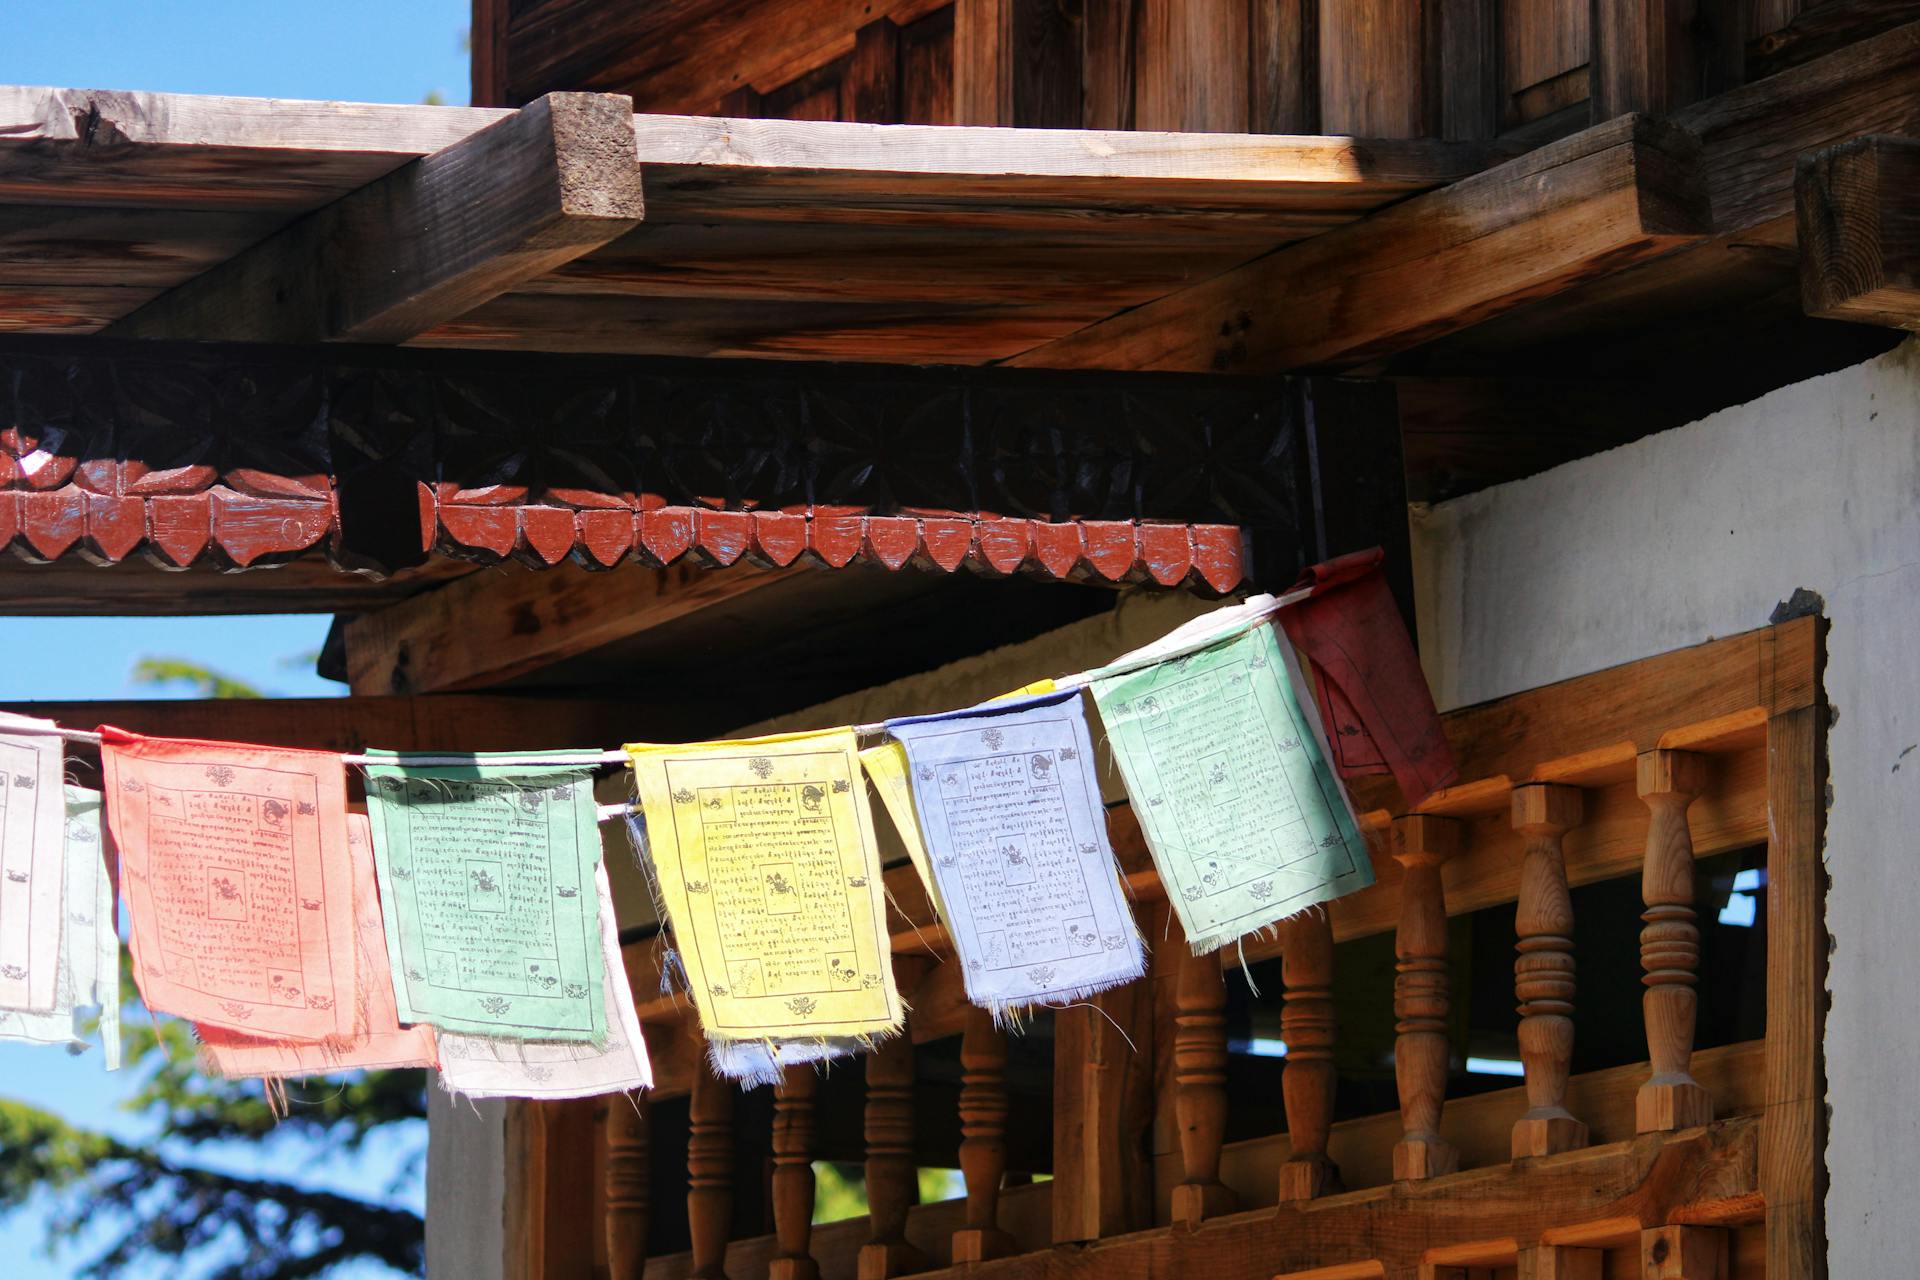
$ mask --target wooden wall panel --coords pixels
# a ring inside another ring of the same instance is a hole
[[[1135,7],[1137,25],[1134,43],[1135,129],[1196,132],[1245,132],[1249,122],[1249,8],[1247,0],[1142,0]]]
[[[954,124],[953,62],[954,52],[954,18],[952,6],[948,6],[900,29],[899,47],[899,121],[908,124]]]
[[[1510,127],[1531,122],[1588,99],[1589,0],[1498,0],[1498,78],[1501,94],[1501,126]]]
[[[1428,137],[1433,131],[1425,70],[1428,33],[1424,0],[1349,0],[1341,6],[1341,21],[1322,20],[1318,26],[1321,131],[1328,134],[1378,138]]]
[[[1310,134],[1319,132],[1318,24],[1320,0],[1250,0],[1248,7],[1249,76],[1249,131],[1258,133]]]

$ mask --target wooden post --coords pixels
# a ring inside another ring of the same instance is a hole
[[[1537,783],[1514,788],[1511,801],[1511,822],[1524,841],[1520,894],[1516,914],[1517,953],[1514,988],[1520,1016],[1518,1034],[1529,1107],[1512,1129],[1511,1154],[1516,1159],[1576,1149],[1587,1145],[1588,1129],[1564,1105],[1575,1033],[1573,1018],[1575,988],[1574,920],[1564,863],[1562,837],[1582,820],[1582,794],[1577,787]]]
[[[811,1227],[815,1200],[815,1180],[812,1168],[814,1141],[814,1101],[819,1078],[813,1064],[802,1063],[788,1066],[775,1090],[775,1108],[772,1126],[772,1193],[777,1253],[769,1262],[768,1280],[817,1280],[820,1268],[810,1254]]]
[[[1424,1179],[1456,1171],[1459,1153],[1438,1132],[1444,1102],[1449,1050],[1446,1031],[1450,1004],[1447,965],[1447,922],[1440,866],[1461,846],[1460,823],[1447,818],[1416,814],[1397,818],[1393,825],[1394,856],[1406,870],[1401,884],[1402,912],[1396,940],[1397,974],[1395,983],[1396,1075],[1403,1121],[1403,1138],[1392,1151],[1395,1179]]]
[[[691,1254],[689,1276],[704,1280],[726,1280],[725,1264],[732,1209],[734,1086],[716,1077],[703,1052],[699,1054],[693,1075],[689,1106],[690,1128],[688,1147],[689,1187],[687,1201]]]
[[[1651,811],[1643,873],[1644,926],[1641,935],[1641,956],[1645,975],[1644,1014],[1652,1075],[1636,1096],[1637,1130],[1643,1133],[1681,1129],[1709,1122],[1714,1114],[1710,1094],[1689,1074],[1697,1008],[1698,931],[1694,906],[1694,856],[1686,809],[1704,786],[1705,764],[1701,757],[1682,751],[1654,750],[1640,754],[1637,763],[1638,792]]]
[[[1729,1274],[1729,1238],[1725,1229],[1679,1225],[1670,1225],[1641,1231],[1642,1280],[1724,1280]]]
[[[647,1094],[640,1092],[607,1098],[605,1190],[606,1214],[606,1239],[609,1280],[640,1280],[645,1266],[649,1220],[649,1175],[647,1133]]]
[[[1280,1024],[1287,1049],[1282,1088],[1291,1154],[1279,1172],[1279,1201],[1308,1200],[1341,1188],[1338,1169],[1326,1155],[1334,1108],[1337,1073],[1332,1059],[1336,1027],[1332,995],[1333,943],[1330,918],[1324,907],[1319,906],[1279,922],[1284,1002]]]
[[[907,1215],[917,1196],[913,1113],[914,1051],[910,1034],[890,1038],[867,1056],[864,1128],[866,1146],[865,1187],[869,1205],[870,1237],[858,1255],[857,1280],[883,1280],[927,1269],[927,1259],[904,1238]]]
[[[1520,1249],[1517,1259],[1516,1280],[1603,1280],[1606,1253],[1604,1249],[1551,1245]]]
[[[980,1262],[1013,1253],[1013,1238],[997,1226],[997,1208],[1005,1166],[1004,1130],[1009,1107],[1004,1086],[1006,1039],[985,1009],[970,1008],[961,1047],[962,1083],[959,1104],[962,1137],[959,1159],[966,1187],[965,1225],[952,1236],[952,1262]]]
[[[1177,1091],[1175,1104],[1185,1179],[1173,1189],[1172,1220],[1195,1229],[1206,1219],[1234,1211],[1238,1198],[1218,1180],[1227,1114],[1226,1071],[1228,1057],[1225,1016],[1226,986],[1217,954],[1195,955],[1182,939],[1170,943],[1179,947],[1173,1056]]]

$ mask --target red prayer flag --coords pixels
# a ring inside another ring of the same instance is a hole
[[[348,853],[344,769],[339,754],[148,737],[102,726],[106,814],[122,862],[122,890],[129,908],[134,976],[148,1006],[199,1023],[258,1036],[296,1040],[346,1039],[354,1034],[358,994],[355,981],[352,865]]]
[[[1381,570],[1385,552],[1377,547],[1308,568],[1295,588],[1312,587],[1312,596],[1279,612],[1279,619],[1290,639],[1313,665],[1317,699],[1336,768],[1346,777],[1392,772],[1409,808],[1457,780],[1458,773],[1418,657]]]

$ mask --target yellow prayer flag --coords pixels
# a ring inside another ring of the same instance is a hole
[[[883,1036],[899,1030],[904,1016],[892,973],[878,850],[852,728],[688,745],[629,744],[654,868],[697,1009],[709,1037],[740,1039]]]
[[[1057,691],[1056,681],[1050,677],[1044,677],[1017,689],[988,700],[995,703],[1031,696],[1050,694]]]
[[[877,746],[860,751],[859,756],[940,919],[944,921],[946,916],[919,827],[908,771],[910,767],[904,744],[891,740]]]

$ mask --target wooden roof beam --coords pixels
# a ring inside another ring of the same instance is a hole
[[[1795,188],[1801,294],[1805,312],[1814,317],[1920,330],[1920,141],[1876,134],[1801,158],[1797,168]]]
[[[1436,191],[1430,192],[1029,351],[1008,363],[1031,367],[1224,372],[1271,371],[1349,366],[1397,352],[1588,279],[1662,254],[1707,235],[1712,222],[1697,140],[1684,130],[1646,117],[1628,114]]]
[[[334,341],[398,344],[624,234],[638,224],[644,210],[630,99],[620,95],[554,93],[313,212],[212,270],[178,286],[110,326],[109,335],[128,338],[300,343]]]

